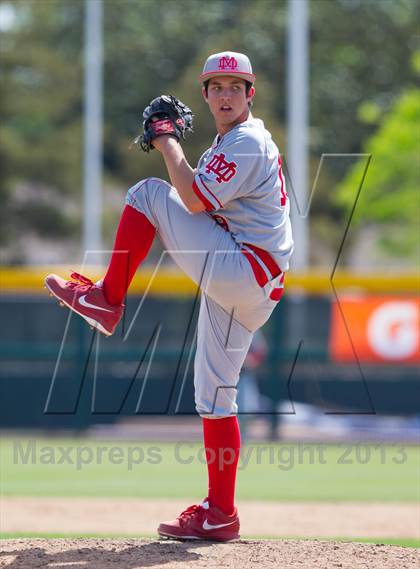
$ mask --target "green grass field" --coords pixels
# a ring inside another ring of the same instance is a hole
[[[207,486],[207,472],[200,445],[188,443],[150,443],[57,439],[16,438],[2,440],[0,456],[1,494],[5,496],[67,496],[189,498],[201,497]],[[237,498],[273,501],[344,501],[417,502],[420,497],[420,448],[415,446],[363,444],[357,445],[302,445],[282,443],[278,444],[244,446],[237,479]]]

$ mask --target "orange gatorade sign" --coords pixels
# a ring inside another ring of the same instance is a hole
[[[420,335],[419,331],[420,301],[415,297],[356,297],[347,296],[332,304],[330,335],[330,355],[332,360],[339,362],[355,362],[354,351],[360,361],[369,362],[396,363],[420,363]]]

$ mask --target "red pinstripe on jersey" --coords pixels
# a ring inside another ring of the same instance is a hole
[[[204,182],[200,176],[196,176],[193,182],[193,190],[197,197],[202,201],[206,208],[206,211],[212,211],[216,209],[223,209],[223,205],[220,201]],[[215,206],[202,191],[197,183],[197,180],[201,184],[203,188],[207,191],[209,195],[214,201],[217,205]]]
[[[277,264],[268,252],[252,244],[244,243],[245,248],[241,250],[250,263],[259,286],[264,287],[268,281],[283,273]],[[270,275],[271,279],[269,279],[267,273]],[[255,256],[251,253],[255,253]]]
[[[193,190],[196,195],[204,205],[207,211],[209,212],[214,210],[214,208],[212,204],[202,193],[194,180],[192,186]]]
[[[221,208],[222,210],[223,206],[223,205],[217,197],[209,188],[205,183],[200,175],[199,176],[199,180],[202,184],[203,186],[216,201],[220,209]]]
[[[285,182],[283,173],[282,168],[282,162],[280,154],[278,157],[279,175],[279,177],[281,185],[281,189],[280,190],[281,196],[280,203],[282,207],[286,206],[287,200],[288,195],[285,189]]]

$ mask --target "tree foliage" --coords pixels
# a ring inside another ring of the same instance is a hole
[[[199,0],[104,0],[104,161],[106,184],[123,189],[148,175],[168,177],[157,151],[146,156],[128,148],[140,126],[142,110],[150,99],[162,93],[172,93],[191,106],[195,114],[196,131],[184,147],[192,164],[215,136],[214,127],[201,95],[197,77],[208,53],[228,49],[247,52],[257,73],[257,91],[254,113],[266,121],[282,151],[287,154],[285,131],[286,107],[288,4],[287,0],[209,0],[204,4]],[[0,244],[11,249],[21,224],[39,235],[78,236],[81,209],[83,97],[84,6],[83,0],[0,0],[0,15],[5,6],[14,13],[12,25],[2,26],[1,51],[1,122],[0,155],[2,174],[0,181],[1,219]],[[415,0],[320,0],[309,3],[311,20],[310,89],[311,154],[315,165],[323,152],[359,152],[365,140],[374,132],[375,126],[357,115],[362,103],[370,102],[383,114],[413,81],[414,75],[410,60],[415,47],[419,9]],[[315,198],[311,215],[312,226],[341,223],[342,209],[331,198],[334,186],[344,173],[342,165],[332,164]],[[22,187],[33,189],[24,196]]]
[[[420,206],[419,190],[420,184],[420,94],[418,89],[412,88],[403,93],[396,101],[391,111],[386,115],[376,133],[367,140],[364,146],[364,152],[371,154],[372,159],[364,181],[354,219],[355,223],[378,223],[388,228],[381,242],[389,252],[397,255],[417,253]],[[355,197],[355,191],[362,176],[365,165],[360,161],[352,168],[339,188],[338,196],[342,204],[352,207]]]

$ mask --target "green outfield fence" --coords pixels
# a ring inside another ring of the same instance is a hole
[[[138,274],[130,290],[125,319],[117,334],[108,340],[97,335],[79,318],[62,309],[46,293],[42,286],[43,276],[52,270],[64,275],[68,274],[68,267],[41,267],[37,268],[1,268],[1,309],[3,326],[0,331],[0,351],[1,427],[13,428],[28,427],[83,429],[94,423],[113,423],[122,416],[145,415],[194,415],[192,358],[199,296],[193,283],[173,268],[164,268],[156,274],[151,269]],[[332,362],[329,355],[330,309],[335,296],[327,274],[304,275],[290,275],[287,280],[287,292],[264,329],[269,347],[268,358],[258,371],[259,388],[273,403],[273,410],[280,401],[290,402],[290,410],[296,401],[311,403],[327,409],[409,415],[419,411],[415,365],[366,365],[355,362],[343,365]],[[388,293],[404,295],[417,291],[418,283],[416,276],[386,277],[340,273],[332,281],[338,296],[346,291],[356,291],[360,294]],[[99,278],[98,269],[82,271],[94,279]],[[140,306],[139,311],[127,339],[123,338]],[[139,307],[146,290],[146,298]]]

